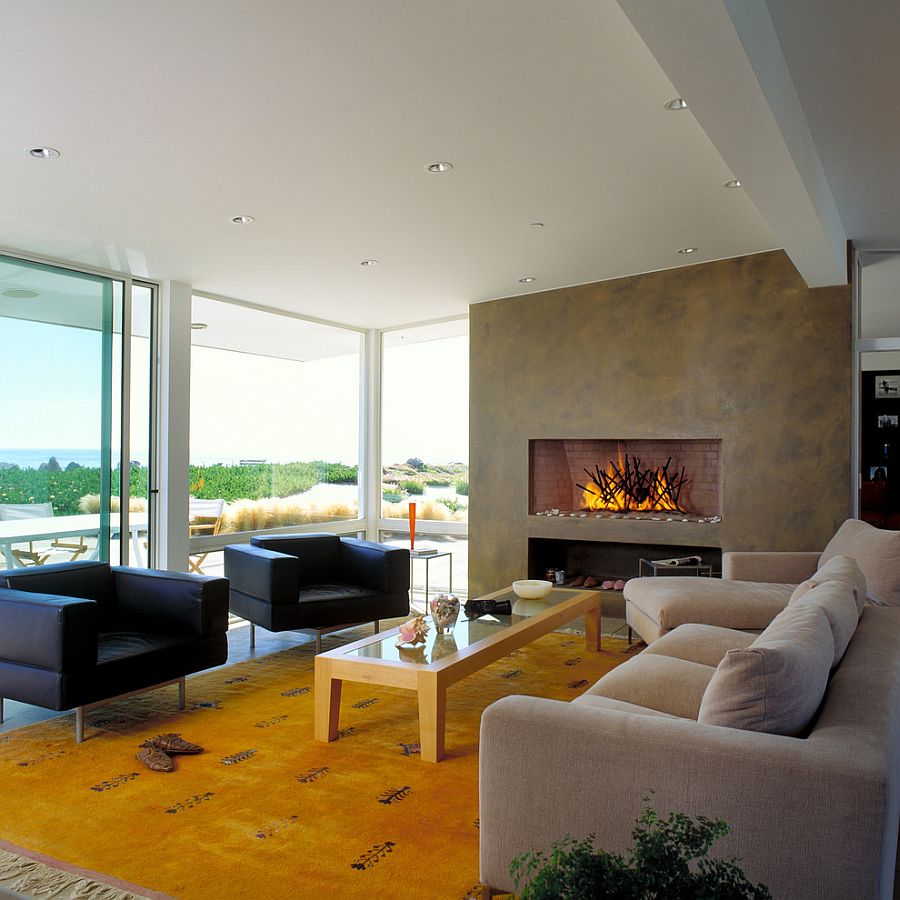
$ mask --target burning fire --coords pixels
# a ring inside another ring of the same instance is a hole
[[[590,479],[590,484],[577,484],[583,490],[584,508],[591,511],[599,510],[620,512],[645,511],[660,511],[685,512],[680,503],[681,490],[688,480],[685,476],[683,467],[679,472],[670,472],[671,458],[661,467],[644,467],[638,457],[630,458],[627,453],[623,457],[620,450],[618,464],[611,460],[605,471],[596,466],[594,472],[584,469]]]

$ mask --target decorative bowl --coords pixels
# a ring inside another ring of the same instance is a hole
[[[539,599],[545,597],[551,590],[553,586],[550,581],[542,580],[529,579],[525,580],[514,581],[512,584],[513,591],[519,597],[525,599]]]

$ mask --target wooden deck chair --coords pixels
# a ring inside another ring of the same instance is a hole
[[[189,515],[189,535],[218,535],[222,524],[225,503],[224,499],[202,499],[190,498]],[[201,567],[210,551],[189,554],[189,573],[204,574]]]
[[[67,561],[73,561],[89,549],[84,536],[77,536],[77,542],[74,537],[63,540],[58,538],[47,542],[27,541],[27,549],[13,548],[12,555],[24,566],[45,564],[55,550],[62,550],[72,552]],[[44,503],[20,504],[0,504],[0,521],[11,521],[53,517],[54,513],[51,502]]]

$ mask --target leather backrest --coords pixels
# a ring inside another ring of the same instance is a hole
[[[86,599],[96,601],[100,607],[101,630],[116,617],[116,604],[114,584],[109,564],[100,562],[79,561],[52,565],[37,566],[19,570],[7,570],[0,574],[0,586],[22,591]]]
[[[251,538],[251,545],[265,549],[298,557],[300,564],[300,587],[314,584],[342,583],[340,567],[340,539],[337,535],[326,533],[311,533],[310,534],[282,535]]]

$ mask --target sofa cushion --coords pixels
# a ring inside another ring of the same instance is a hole
[[[644,650],[644,654],[658,654],[716,667],[729,650],[747,648],[754,640],[756,635],[744,631],[703,624],[684,624],[667,633],[651,644]]]
[[[602,696],[685,718],[696,719],[704,692],[715,671],[713,667],[671,657],[642,653],[600,678],[583,696]]]
[[[835,581],[843,583],[852,590],[857,608],[857,619],[861,614],[866,604],[867,587],[865,577],[856,561],[852,557],[840,555],[831,557],[827,562],[818,569],[814,575],[797,586],[791,596],[789,603],[799,599],[805,594],[819,585],[829,581]]]
[[[799,603],[786,609],[776,617],[768,628],[745,649],[729,651],[716,669],[700,705],[698,719],[701,723],[785,735],[799,735],[809,726],[823,698],[834,655],[834,643],[829,623],[824,611],[817,605]]]
[[[856,629],[860,616],[855,597],[856,593],[846,583],[838,581],[826,581],[791,599],[789,608],[801,605],[817,606],[822,609],[830,626],[834,643],[834,654],[832,668],[838,665]]]
[[[683,624],[700,622],[711,625],[741,630],[766,628],[778,613],[785,609],[795,585],[758,582],[732,581],[714,578],[665,576],[632,579],[625,584],[624,598],[658,624],[663,631]]]
[[[869,595],[881,602],[893,606],[900,606],[900,531],[890,531],[879,529],[863,521],[851,519],[844,522],[826,546],[820,558],[820,568],[832,558],[839,555],[852,557],[858,564],[866,580]]]
[[[661,711],[615,699],[603,696],[585,694],[574,699],[572,703],[588,707],[614,710],[633,714],[674,719],[679,717]]]

